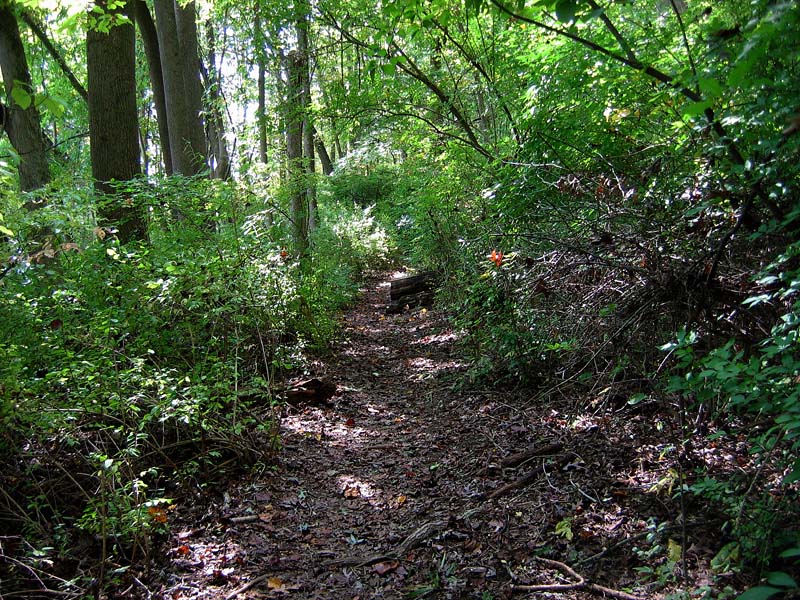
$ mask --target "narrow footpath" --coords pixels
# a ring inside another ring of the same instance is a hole
[[[169,542],[171,559],[162,590],[164,598],[291,598],[364,600],[374,598],[501,598],[538,597],[543,590],[565,600],[595,597],[632,599],[636,596],[590,583],[588,578],[615,568],[614,582],[629,585],[636,580],[625,564],[605,555],[615,542],[643,532],[644,522],[619,503],[622,477],[610,472],[620,467],[621,437],[596,434],[607,426],[600,417],[588,417],[577,428],[572,417],[570,442],[561,437],[568,420],[551,407],[537,410],[500,392],[470,387],[465,366],[454,349],[458,337],[437,310],[420,308],[387,316],[388,281],[370,282],[360,303],[344,316],[343,340],[332,359],[314,365],[313,376],[336,385],[336,394],[328,405],[287,407],[281,419],[282,448],[276,467],[229,486],[220,503],[184,530],[174,531]],[[567,547],[580,541],[584,556],[598,556],[569,571]],[[576,445],[592,436],[591,456],[576,454]],[[557,562],[536,556],[560,556]]]

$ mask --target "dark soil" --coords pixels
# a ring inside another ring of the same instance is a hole
[[[183,502],[170,514],[171,532],[161,570],[134,584],[130,592],[161,598],[255,598],[278,597],[333,599],[558,597],[566,600],[591,597],[652,598],[711,582],[707,564],[722,542],[689,504],[670,498],[677,485],[674,454],[669,449],[680,437],[663,408],[643,403],[633,408],[600,394],[595,398],[571,398],[568,383],[550,390],[528,389],[505,391],[471,385],[465,362],[459,358],[458,335],[438,310],[418,308],[387,316],[388,282],[370,282],[361,303],[344,316],[343,339],[333,358],[317,364],[311,375],[337,386],[330,405],[288,407],[281,419],[282,449],[275,467],[255,468],[249,477],[228,483],[210,507]],[[710,447],[703,460],[725,464],[736,458]],[[669,548],[685,548],[685,563],[668,565]],[[659,568],[663,569],[648,576],[637,572],[636,567]],[[683,566],[688,570],[688,581],[677,580]],[[687,515],[687,525],[681,528],[681,508]],[[514,587],[550,586],[534,591]]]

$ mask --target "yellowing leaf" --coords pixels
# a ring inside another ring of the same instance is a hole
[[[668,541],[667,555],[668,561],[675,563],[680,562],[682,555],[682,548],[680,544],[674,540],[670,538]]]
[[[268,588],[274,590],[280,590],[284,588],[284,585],[281,579],[277,577],[270,577],[267,582],[268,584]]]

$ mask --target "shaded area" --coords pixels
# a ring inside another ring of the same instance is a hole
[[[709,579],[709,564],[721,542],[712,521],[696,507],[686,506],[687,530],[677,531],[681,506],[672,493],[679,484],[674,445],[681,436],[651,405],[616,408],[598,397],[595,413],[577,413],[575,408],[593,404],[565,397],[545,405],[531,401],[537,390],[507,391],[469,388],[465,362],[458,360],[458,333],[451,330],[444,315],[424,307],[387,316],[388,283],[375,281],[366,288],[363,301],[345,317],[343,339],[334,359],[315,364],[315,375],[338,386],[332,407],[289,407],[282,420],[284,446],[279,467],[228,485],[218,505],[201,511],[185,504],[176,508],[167,552],[171,559],[159,577],[163,598],[255,598],[286,594],[299,598],[502,598],[527,591],[526,586],[551,586],[563,599],[604,595],[646,598],[683,588],[668,560],[668,550],[686,535],[685,567],[692,586]],[[692,454],[712,471],[739,467],[747,461],[745,447],[720,443]],[[586,581],[580,585],[559,565],[568,565]],[[636,567],[656,568],[666,564],[662,573],[636,573]]]

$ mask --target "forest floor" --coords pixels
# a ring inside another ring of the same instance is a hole
[[[368,282],[360,303],[343,316],[343,339],[331,357],[315,364],[312,375],[337,386],[330,405],[288,407],[281,418],[282,445],[276,466],[228,483],[211,504],[179,505],[171,515],[171,533],[160,572],[151,574],[162,588],[151,597],[232,599],[284,597],[316,599],[424,598],[653,598],[712,582],[706,568],[717,540],[696,520],[689,533],[677,527],[681,508],[670,492],[677,483],[667,449],[678,435],[648,412],[551,392],[544,403],[537,389],[498,390],[472,384],[458,350],[458,333],[449,327],[446,316],[432,307],[387,316],[388,277]],[[682,584],[675,579],[682,566],[689,568],[690,581]],[[683,564],[677,559],[682,539],[686,544]],[[646,566],[653,570],[649,578],[635,569]]]

